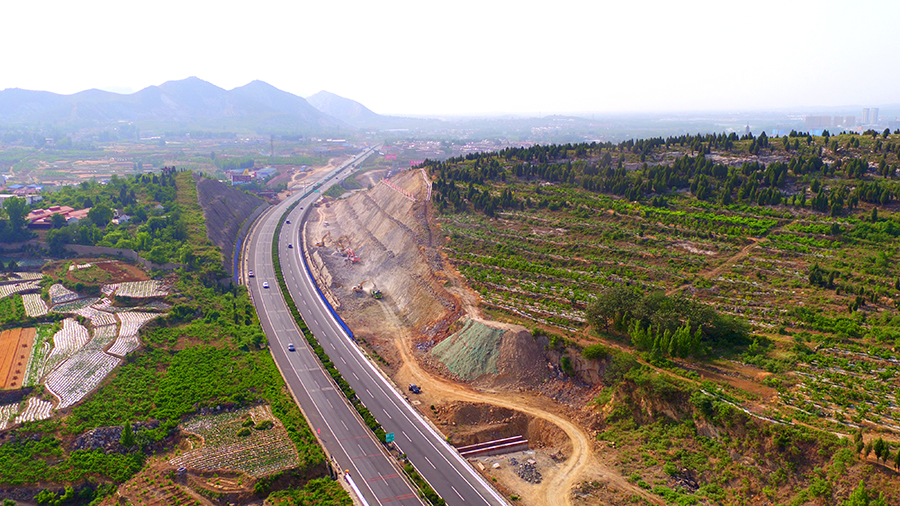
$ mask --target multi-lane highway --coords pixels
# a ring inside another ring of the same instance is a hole
[[[382,375],[351,340],[321,297],[303,262],[302,224],[311,204],[320,194],[314,193],[303,198],[288,218],[292,223],[283,225],[278,249],[282,268],[289,291],[306,323],[343,376],[387,432],[395,433],[397,444],[424,477],[449,504],[502,505],[507,503],[411,406],[395,387]],[[248,283],[275,359],[313,427],[318,431],[327,450],[343,468],[350,470],[365,499],[371,504],[418,503],[415,493],[410,497],[409,486],[355,413],[331,382],[297,330],[278,290],[271,259],[271,240],[278,221],[286,208],[300,196],[295,196],[264,215],[248,242],[246,268],[253,270],[257,276]],[[320,187],[321,191],[350,173],[341,169],[326,176]],[[270,289],[261,289],[263,281],[269,281]],[[293,344],[297,351],[288,351],[289,344]]]
[[[342,470],[348,470],[362,498],[369,504],[422,505],[420,499],[391,457],[387,454],[322,368],[318,359],[308,347],[286,305],[276,280],[272,259],[272,244],[276,227],[282,214],[298,196],[271,209],[261,217],[251,233],[245,252],[243,266],[246,274],[253,270],[254,278],[245,277],[273,355],[291,392],[300,404],[307,419],[330,456]],[[288,351],[289,344],[294,344],[295,351]],[[268,283],[269,288],[264,288],[263,283]]]

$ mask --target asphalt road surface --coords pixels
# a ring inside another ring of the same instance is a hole
[[[420,504],[419,500],[392,460],[333,383],[299,333],[279,291],[271,258],[271,241],[278,221],[286,208],[300,197],[299,193],[263,215],[248,241],[244,268],[254,270],[255,278],[249,279],[249,287],[276,361],[305,414],[329,453],[343,469],[348,469],[369,504]],[[303,249],[300,233],[308,209],[321,193],[312,193],[301,201],[288,218],[292,223],[283,225],[278,249],[284,275],[289,291],[306,323],[350,386],[387,432],[395,433],[396,443],[420,473],[449,505],[503,505],[508,504],[414,409],[397,389],[363,355],[332,314],[319,294],[302,260]],[[320,192],[352,173],[346,167],[361,159],[365,152],[321,180]],[[296,352],[288,351],[288,344],[295,345]],[[261,288],[264,281],[269,283],[270,289]]]

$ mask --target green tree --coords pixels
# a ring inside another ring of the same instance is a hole
[[[120,441],[123,447],[128,448],[133,447],[135,443],[135,439],[131,424],[130,422],[126,422],[124,426]]]
[[[842,502],[842,506],[888,506],[882,494],[879,494],[878,498],[871,497],[863,482],[861,481],[858,486],[846,501]]]
[[[51,216],[51,222],[52,228],[57,229],[61,228],[66,226],[67,222],[65,217],[61,214],[55,214]]]
[[[9,220],[12,236],[19,239],[25,226],[25,217],[27,214],[27,205],[24,199],[16,197],[7,198],[3,203],[3,207]]]
[[[113,212],[107,205],[99,204],[90,209],[88,213],[88,219],[98,227],[102,227],[108,224],[112,218]]]

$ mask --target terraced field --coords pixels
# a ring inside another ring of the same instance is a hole
[[[214,470],[218,469],[240,471],[254,477],[297,466],[299,462],[297,453],[283,426],[272,414],[269,406],[259,406],[253,408],[209,416],[198,416],[184,424],[183,431],[199,436],[202,440],[202,446],[186,452],[170,461],[173,466],[184,466],[191,469],[206,470]]]

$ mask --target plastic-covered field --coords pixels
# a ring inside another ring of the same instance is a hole
[[[118,313],[121,324],[116,342],[107,352],[117,356],[123,357],[128,353],[138,348],[140,345],[138,338],[138,330],[151,319],[161,316],[159,313],[152,313],[127,311]]]
[[[60,400],[57,409],[63,409],[81,400],[89,393],[120,363],[120,359],[107,354],[100,350],[92,349],[86,347],[69,358],[59,367],[48,374],[45,383],[46,387]]]
[[[15,418],[15,423],[20,423],[45,419],[50,417],[50,414],[53,406],[51,402],[42,400],[36,397],[30,397],[27,402],[25,409]]]
[[[27,316],[30,317],[36,317],[45,315],[48,311],[48,307],[44,301],[41,298],[40,294],[33,293],[31,294],[26,294],[22,295],[24,308]]]

